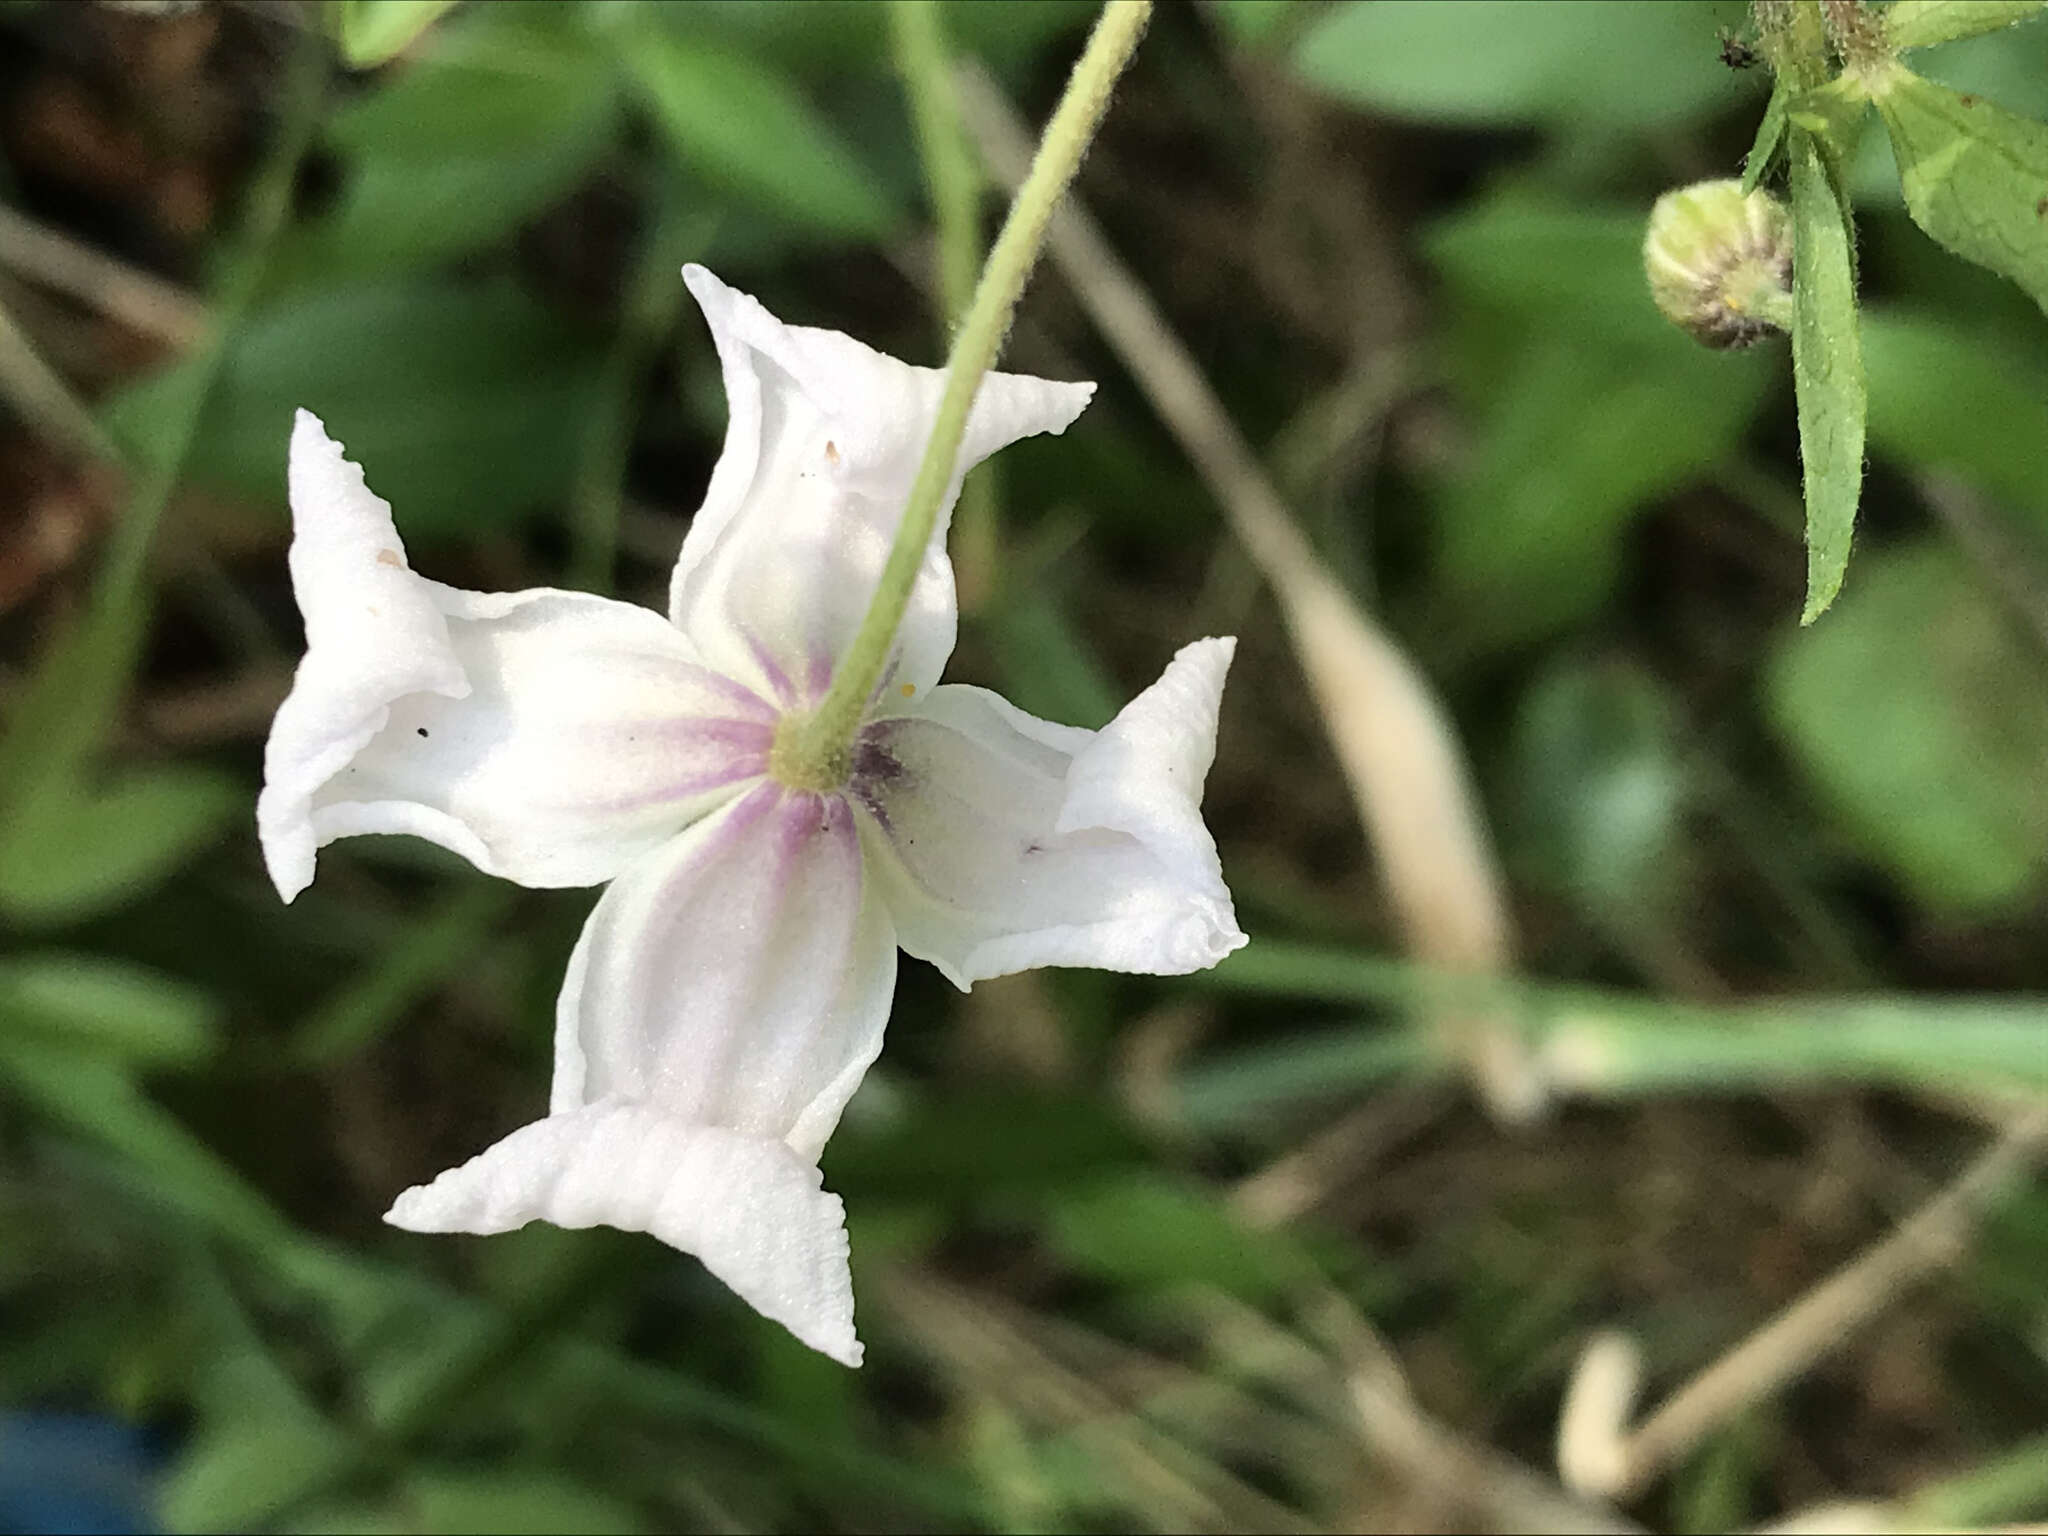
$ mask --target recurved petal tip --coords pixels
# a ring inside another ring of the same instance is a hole
[[[422,1232],[498,1233],[540,1219],[568,1229],[602,1225],[643,1232],[696,1257],[749,1305],[786,1328],[801,1342],[851,1367],[861,1364],[863,1349],[855,1335],[848,1241],[839,1197],[822,1190],[822,1174],[781,1142],[679,1120],[647,1106],[607,1100],[524,1126],[460,1167],[400,1195],[384,1219],[396,1226]]]

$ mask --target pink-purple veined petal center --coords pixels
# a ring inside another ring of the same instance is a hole
[[[843,795],[796,791],[770,780],[749,787],[611,884],[592,916],[565,984],[554,1108],[558,1111],[608,1096],[656,1104],[668,1115],[810,1146],[830,1125],[875,1048],[888,999],[868,996],[863,978],[893,974],[893,941],[863,917],[864,864],[853,811]]]
[[[745,792],[701,854],[705,866],[742,858],[750,868],[732,882],[733,899],[758,909],[749,927],[772,952],[779,928],[801,929],[803,945],[828,955],[850,940],[860,901],[862,869],[852,810],[843,795],[792,789],[770,781]],[[760,1096],[767,1085],[807,1078],[797,1063],[812,1046],[812,1030],[792,1031],[778,1042],[756,1030],[737,1028],[712,1034],[707,1049],[701,1043],[682,1070],[702,1084],[739,1084],[718,1097],[746,1100]],[[780,1105],[793,1118],[804,1106],[800,1101]],[[793,942],[798,935],[785,932],[780,942]],[[830,985],[829,977],[818,976],[812,982]]]
[[[736,623],[733,627],[775,702],[767,707],[787,712],[809,708],[819,702],[830,688],[835,661],[830,653],[814,645],[798,645],[795,650],[773,647],[747,626]],[[733,681],[732,686],[758,699],[746,686]]]
[[[643,792],[597,802],[605,811],[632,812],[687,799],[727,786],[741,784],[765,775],[774,733],[774,725],[758,720],[718,718],[680,718],[663,720],[610,722],[593,730],[594,747],[622,746],[630,750],[656,748],[671,764],[654,786]]]

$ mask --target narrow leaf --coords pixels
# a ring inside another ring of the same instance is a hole
[[[76,919],[114,907],[147,891],[215,840],[227,820],[245,812],[246,793],[233,779],[192,765],[169,765],[127,776],[102,793],[81,796],[62,785],[17,804],[0,843],[0,909],[19,921],[45,923]]]
[[[168,976],[100,956],[46,953],[13,955],[0,962],[0,1026],[32,1032],[48,1041],[93,1054],[142,1063],[188,1064],[209,1054],[218,1042],[217,1009],[205,994]]]
[[[2048,756],[2048,666],[1956,554],[1928,541],[1866,555],[1857,582],[1824,627],[1783,635],[1766,674],[1768,721],[1820,801],[1849,838],[1889,869],[1915,902],[1943,913],[1985,918],[2033,910],[2048,873],[2048,781],[2040,771]],[[2040,1050],[2037,1065],[2048,1071],[2048,1050]]]
[[[1791,90],[1781,82],[1773,90],[1753,143],[1745,159],[1740,189],[1745,196],[1756,190],[1780,147],[1787,123]]]
[[[2048,360],[2024,337],[1985,336],[1937,314],[1892,311],[1865,316],[1863,334],[1870,398],[1869,435],[1873,452],[1886,454],[1913,468],[1938,470],[1958,475],[2024,518],[2037,533],[2048,538],[2048,477],[2042,474],[2043,445],[2048,443]]]
[[[238,1172],[188,1131],[179,1120],[138,1090],[127,1069],[105,1057],[65,1050],[25,1035],[0,1034],[0,1082],[45,1118],[111,1154],[119,1173],[146,1197],[207,1229],[263,1251],[281,1248],[289,1229],[267,1201],[244,1181]]]
[[[623,65],[639,86],[657,125],[680,161],[705,180],[807,224],[850,236],[871,237],[887,231],[895,213],[876,179],[784,76],[741,54],[653,28],[618,29]]]
[[[1795,248],[1793,356],[1807,523],[1808,587],[1801,623],[1810,623],[1834,601],[1846,569],[1860,488],[1864,440],[1866,395],[1858,332],[1854,277],[1846,213],[1813,133],[1796,125],[1790,132],[1791,185]]]
[[[1890,136],[1908,210],[1919,227],[1945,248],[2014,281],[2048,312],[2048,125],[2013,114],[1977,96],[1957,93],[1895,66],[1878,83],[1873,94]]]
[[[365,69],[387,62],[415,42],[435,21],[455,4],[457,0],[341,0],[338,9],[338,33],[342,53],[352,68]]]

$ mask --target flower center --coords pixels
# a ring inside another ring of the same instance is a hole
[[[769,777],[791,789],[819,793],[834,793],[845,787],[853,773],[853,742],[830,736],[820,741],[813,713],[788,713],[776,725],[767,763]]]

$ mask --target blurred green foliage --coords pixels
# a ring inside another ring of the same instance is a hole
[[[1364,1450],[1320,1306],[1334,1295],[1392,1338],[1433,1411],[1541,1465],[1574,1351],[1592,1327],[1635,1329],[1661,1378],[1696,1367],[1867,1240],[1964,1154],[1947,1095],[2048,1087],[2048,367],[2048,322],[2019,289],[1941,254],[1907,217],[1878,132],[1854,157],[1870,453],[1858,545],[1839,604],[1801,631],[1800,480],[1784,347],[1710,356],[1661,321],[1642,289],[1642,216],[1667,184],[1736,170],[1769,83],[1716,57],[1735,5],[1247,1],[1162,9],[1080,187],[1287,481],[1324,551],[1442,687],[1478,766],[1533,979],[1457,986],[1409,966],[1269,603],[1119,365],[1048,270],[1025,305],[1011,365],[1104,385],[1073,432],[1005,455],[996,589],[966,618],[956,676],[1091,726],[1192,633],[1243,635],[1209,805],[1253,946],[1182,983],[1059,972],[953,994],[908,966],[887,1053],[825,1158],[850,1211],[869,1366],[856,1377],[805,1353],[674,1253],[605,1231],[419,1240],[377,1222],[395,1191],[469,1153],[543,1103],[554,991],[589,897],[498,889],[429,848],[369,839],[335,848],[298,904],[275,903],[249,825],[264,727],[294,653],[281,473],[292,409],[313,408],[364,465],[429,574],[480,588],[576,582],[654,596],[724,431],[716,361],[665,274],[696,258],[784,313],[928,362],[944,350],[917,149],[882,10],[866,3],[349,4],[301,38],[298,11],[239,6],[170,15],[53,3],[0,10],[0,183],[10,207],[176,280],[227,320],[217,354],[110,344],[119,321],[8,277],[0,302],[93,405],[121,460],[91,467],[9,418],[0,465],[29,532],[52,482],[94,505],[116,552],[150,545],[152,466],[177,482],[145,581],[122,586],[8,528],[0,806],[0,1403],[84,1407],[157,1426],[169,1450],[156,1515],[171,1530],[1147,1529],[1465,1525]],[[2048,1207],[2034,1191],[2002,1206],[1965,1274],[1707,1445],[1637,1515],[1712,1530],[1835,1496],[1918,1497],[1928,1519],[2002,1521],[2048,1512],[2036,1434],[2048,1406]],[[1453,1103],[1453,1062],[1430,1020],[1473,999],[1506,1011],[1574,1103],[1515,1140]],[[942,10],[948,40],[1041,114],[1093,12],[1068,0],[971,0]],[[2038,118],[2048,107],[2048,21],[1913,58],[1929,78]],[[1892,123],[1922,225],[1921,129]],[[250,190],[270,174],[294,194],[274,232]],[[300,102],[287,58],[311,41],[322,76]],[[315,114],[306,155],[279,124]]]

